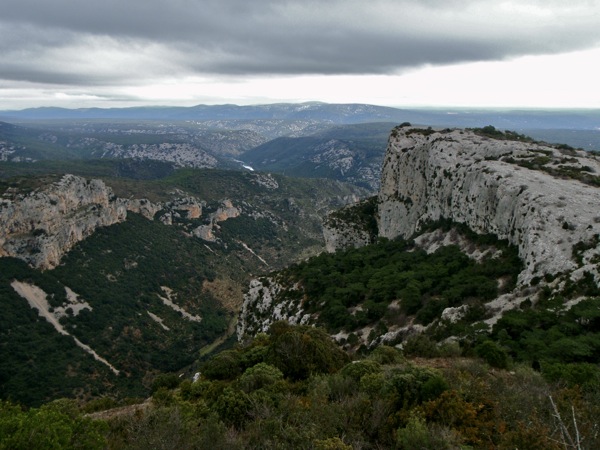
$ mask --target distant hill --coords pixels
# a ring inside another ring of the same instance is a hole
[[[229,104],[223,105],[199,105],[191,107],[171,107],[167,106],[120,108],[89,108],[71,109],[52,107],[35,108],[0,112],[0,119],[12,123],[32,123],[64,121],[98,121],[118,122],[125,121],[196,122],[199,127],[233,130],[248,130],[259,133],[265,141],[282,136],[304,136],[321,131],[326,126],[375,122],[392,122],[398,124],[405,122],[436,127],[480,127],[491,125],[502,130],[511,130],[533,135],[538,139],[556,143],[563,143],[589,150],[600,150],[600,110],[556,110],[435,108],[405,109],[364,104],[331,104],[316,102],[294,104],[286,103],[242,106]],[[586,131],[583,135],[578,131]]]
[[[438,126],[480,127],[491,124],[500,129],[566,129],[597,130],[600,126],[600,110],[511,110],[454,108],[420,109],[404,109],[364,104],[331,104],[316,102],[294,104],[288,103],[240,106],[236,105],[199,105],[191,107],[143,107],[121,108],[91,108],[71,109],[52,107],[36,108],[8,111],[0,111],[0,119],[12,122],[19,120],[98,119],[110,119],[161,120],[165,121],[194,120],[204,121],[209,120],[313,120],[329,122],[333,124],[347,124],[369,122],[400,122],[409,121],[416,124]]]
[[[106,109],[98,108],[70,109],[52,107],[34,108],[17,111],[8,111],[0,112],[0,116],[8,119],[31,120],[66,119],[107,119],[172,120],[263,120],[271,119],[298,120],[310,119],[340,124],[379,121],[393,121],[404,120],[407,115],[406,111],[394,108],[362,104],[330,104],[313,102],[315,103],[255,105],[248,106],[228,105],[200,105],[192,107],[154,107],[110,108]]]
[[[283,137],[272,140],[246,152],[240,156],[246,163],[258,170],[280,172],[291,176],[331,178],[351,182],[374,191],[379,187],[380,171],[390,130],[394,127],[394,123],[384,122],[336,126],[324,131],[303,137]]]
[[[0,161],[26,162],[30,162],[41,159],[69,159],[77,157],[75,152],[67,147],[43,138],[43,132],[38,129],[20,126],[4,122],[0,122]]]

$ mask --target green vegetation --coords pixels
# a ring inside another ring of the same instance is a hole
[[[118,179],[129,179],[129,184],[134,180],[158,179],[166,176],[174,171],[172,164],[158,161],[144,161],[105,159],[95,159],[91,160],[79,159],[69,160],[41,160],[34,163],[26,163],[4,162],[0,165],[0,179],[11,180],[2,182],[14,183],[16,178],[33,180],[50,175],[57,177],[65,173],[69,173],[89,178]]]
[[[522,361],[541,366],[542,372],[554,380],[558,378],[572,380],[571,370],[579,371],[580,375],[577,381],[581,384],[590,383],[597,385],[600,380],[600,369],[596,366],[600,353],[600,329],[598,325],[600,318],[600,298],[594,297],[585,299],[568,309],[563,309],[564,299],[559,297],[539,302],[536,306],[507,312],[494,327],[491,337],[496,341],[517,361]],[[564,370],[565,376],[560,375]]]
[[[58,450],[69,449],[103,449],[107,443],[106,434],[108,427],[104,422],[92,420],[82,416],[76,403],[71,400],[62,399],[46,404],[39,408],[34,408],[24,411],[18,406],[9,402],[0,401],[0,449],[54,449]]]
[[[330,214],[326,220],[326,224],[333,228],[337,228],[346,226],[350,226],[357,230],[366,232],[370,238],[372,242],[376,240],[378,229],[376,218],[377,210],[377,204],[378,200],[376,195],[360,202],[337,210]]]
[[[283,448],[349,449],[395,448],[411,450],[419,448],[530,449],[597,448],[600,444],[597,429],[600,410],[597,385],[564,385],[547,381],[538,373],[528,367],[514,366],[511,371],[492,369],[481,360],[461,358],[407,359],[396,348],[381,346],[354,362],[332,342],[323,330],[278,322],[265,334],[260,334],[252,341],[216,355],[203,365],[201,378],[195,382],[164,376],[154,392],[152,402],[104,412],[100,416],[84,417],[82,413],[91,407],[63,399],[26,412],[13,402],[0,403],[0,448],[112,448],[117,449],[168,448],[204,449]],[[300,359],[309,362],[300,373],[295,368]]]
[[[348,181],[372,191],[378,180],[378,176],[390,131],[394,125],[393,123],[366,123],[333,127],[325,131],[308,136],[296,137],[281,137],[267,142],[244,153],[242,159],[256,169],[281,173],[297,177],[325,178]],[[350,165],[341,167],[337,164],[341,158],[351,158]],[[361,172],[368,168],[372,173]]]
[[[253,273],[284,266],[302,256],[313,254],[322,245],[321,216],[354,189],[336,182],[272,176],[276,189],[269,189],[259,183],[261,175],[241,172],[183,169],[159,179],[104,178],[120,197],[149,198],[153,201],[170,201],[174,196],[193,195],[206,203],[202,217],[195,219],[178,219],[176,225],[166,227],[158,220],[150,221],[129,212],[127,222],[100,229],[73,249],[54,270],[39,273],[17,260],[0,257],[0,291],[3,301],[3,313],[0,322],[0,398],[15,400],[32,407],[58,397],[71,396],[86,399],[102,395],[121,397],[147,395],[158,373],[186,369],[215,342],[215,347],[233,332],[233,322],[242,299],[241,292]],[[57,308],[67,304],[65,287],[70,288],[91,306],[75,315],[71,307],[60,321],[67,331],[107,360],[121,372],[118,377],[75,344],[73,338],[57,333],[10,285],[13,280],[30,283],[46,291],[51,308]],[[224,199],[231,199],[243,214],[220,223],[214,230],[216,243],[185,235],[196,227],[205,224],[210,213],[216,211]],[[23,176],[3,180],[0,189],[25,194],[59,179],[60,175],[51,173],[43,176]],[[163,286],[172,290],[172,301],[188,313],[202,318],[201,323],[187,320],[160,299],[168,295]],[[120,161],[142,170],[151,170],[154,166],[131,161]],[[98,167],[92,164],[87,168],[114,168],[117,162],[103,161]]]
[[[148,390],[155,373],[177,370],[193,362],[199,349],[224,334],[231,316],[204,286],[204,282],[214,280],[217,271],[226,272],[216,256],[201,241],[188,239],[175,228],[131,214],[126,222],[102,229],[76,247],[55,270],[43,272],[33,270],[20,261],[7,258],[0,259],[0,287],[6,300],[0,333],[3,344],[0,348],[2,383],[1,396],[34,405],[57,396],[76,395],[86,398],[104,393],[133,396],[144,395]],[[71,338],[58,333],[28,305],[27,301],[17,295],[10,285],[14,279],[34,284],[49,294],[50,305],[56,307],[66,303],[65,285],[77,293],[92,309],[82,309],[78,315],[68,314],[60,320],[67,331],[92,348],[123,373],[117,377],[77,346]],[[189,313],[203,318],[199,323],[186,320],[162,302],[159,296],[166,297],[161,285],[173,290],[173,301]],[[148,312],[162,319],[167,330],[154,321]],[[240,271],[240,264],[234,261],[234,266]]]
[[[489,125],[481,128],[468,129],[481,136],[488,137],[499,140],[506,140],[533,143],[537,141],[528,136],[512,131],[508,130],[502,131],[495,128],[494,126]]]
[[[410,129],[405,133],[408,135],[415,134],[419,134],[425,136],[429,136],[439,131],[433,129],[432,127],[427,127],[429,128],[414,128]]]
[[[576,158],[552,157],[545,152],[537,151],[532,154],[518,158],[507,156],[502,157],[502,161],[517,165],[532,170],[536,170],[543,171],[555,177],[578,180],[586,184],[597,187],[600,186],[600,176],[593,174],[593,169],[588,166],[581,166]],[[566,163],[574,163],[577,165],[564,164]]]
[[[586,184],[597,187],[600,187],[600,176],[592,174],[594,170],[589,167],[562,165],[560,164],[556,167],[543,166],[541,169],[557,177],[558,177],[578,180]]]
[[[213,244],[183,235],[205,219],[181,220],[182,227],[168,227],[132,214],[125,223],[103,229],[79,244],[54,271],[38,272],[16,259],[0,258],[0,295],[4,312],[0,318],[0,399],[0,432],[0,448],[306,448],[329,449],[367,448],[500,448],[599,448],[600,287],[588,272],[577,283],[562,274],[554,291],[539,278],[530,285],[541,292],[502,317],[489,331],[480,321],[486,317],[485,303],[512,289],[522,265],[515,249],[491,236],[478,236],[463,226],[447,222],[432,223],[425,229],[457,232],[491,255],[476,263],[456,246],[445,246],[428,255],[411,241],[381,240],[373,245],[334,254],[322,254],[273,275],[280,284],[293,287],[282,293],[318,318],[320,328],[275,322],[268,332],[240,345],[227,340],[222,351],[199,363],[200,350],[225,335],[234,318],[235,296],[231,287],[245,284],[252,273],[263,270],[266,264],[248,252],[248,247],[277,268],[319,245],[319,214],[332,206],[321,189],[325,184],[331,197],[349,192],[332,182],[273,178],[278,187],[270,190],[257,182],[257,174],[211,170],[173,170],[169,164],[132,161],[96,161],[84,164],[75,160],[63,163],[48,161],[33,165],[2,164],[0,176],[17,173],[22,176],[0,182],[0,192],[28,192],[56,179],[63,170],[103,176],[121,197],[142,196],[165,202],[177,188],[206,201],[205,212],[214,212],[224,198],[231,198],[244,214],[220,224]],[[15,279],[44,289],[54,310],[67,302],[65,287],[69,287],[91,306],[75,315],[72,309],[59,321],[66,330],[99,353],[122,372],[117,376],[44,320],[9,285]],[[589,167],[580,167],[566,146],[559,161],[545,150],[511,162],[528,168],[599,184]],[[330,220],[353,222],[374,234],[375,197],[333,214]],[[380,334],[413,322],[429,327],[423,334],[396,337],[403,349],[375,345]],[[85,414],[132,402],[124,396],[146,397],[152,392],[152,402],[107,414],[105,420],[93,419]],[[528,137],[489,126],[476,131],[484,136],[530,142]],[[187,321],[160,299],[171,295],[171,300],[202,321]],[[448,307],[462,307],[462,318],[455,322],[441,320],[441,312]],[[345,341],[352,355],[341,350],[328,335],[341,330],[349,333]],[[574,259],[581,261],[581,252],[598,244],[597,237],[574,245]],[[368,346],[359,347],[358,331],[370,326]],[[215,284],[229,280],[225,295],[217,297]],[[190,373],[201,372],[201,380],[191,383]],[[413,130],[426,136],[434,132],[431,128]],[[370,148],[368,140],[358,145],[369,155]],[[131,137],[122,136],[116,139],[126,145]],[[310,164],[295,167],[309,173]],[[146,135],[146,142],[163,141]],[[335,132],[318,137],[333,139]]]
[[[400,239],[391,241],[382,240],[372,245],[333,254],[323,254],[288,268],[277,275],[276,279],[285,286],[292,286],[299,281],[304,299],[303,308],[311,313],[319,312],[319,323],[330,331],[344,330],[352,331],[370,324],[380,323],[380,326],[388,326],[407,316],[415,316],[418,322],[427,325],[439,318],[443,308],[465,305],[469,305],[469,319],[473,322],[473,314],[480,314],[483,303],[494,298],[499,294],[498,279],[506,280],[502,289],[508,291],[514,286],[521,264],[515,249],[490,237],[479,237],[481,245],[495,245],[502,249],[501,254],[493,258],[487,258],[478,263],[464,254],[455,246],[441,247],[432,254],[428,254],[411,243]],[[293,298],[298,296],[298,292],[293,288],[281,295]],[[391,304],[397,299],[400,303],[394,308]]]
[[[593,174],[593,169],[588,166],[582,166],[580,160],[572,156],[576,156],[575,149],[565,144],[549,144],[537,141],[527,136],[507,130],[503,132],[494,128],[492,125],[481,128],[472,129],[476,134],[502,140],[510,140],[540,144],[555,148],[561,152],[557,155],[551,150],[533,150],[528,154],[516,157],[509,155],[501,157],[502,161],[517,165],[532,170],[538,170],[546,172],[555,177],[579,180],[584,183],[596,187],[600,186],[600,176]]]

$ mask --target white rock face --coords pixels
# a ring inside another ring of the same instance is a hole
[[[217,226],[218,228],[218,223],[233,218],[239,217],[241,214],[241,210],[233,205],[232,201],[228,199],[224,199],[217,211],[209,215],[209,224],[199,226],[192,231],[193,235],[209,242],[215,242],[217,238],[214,233]]]
[[[111,225],[125,220],[127,212],[126,201],[119,199],[113,195],[112,190],[99,180],[88,180],[72,175],[65,175],[61,180],[40,191],[35,191],[27,195],[19,195],[15,198],[2,200],[0,204],[0,256],[13,256],[23,259],[33,266],[42,269],[52,268],[59,264],[61,257],[78,242],[93,233],[98,227]]]
[[[212,220],[216,222],[222,222],[226,220],[231,218],[235,218],[240,216],[241,212],[238,208],[234,207],[231,200],[227,199],[222,201],[221,205],[213,215],[211,215]]]
[[[325,242],[327,251],[331,253],[340,250],[361,247],[373,243],[376,239],[377,231],[374,217],[376,210],[376,198],[372,197],[363,201],[354,202],[328,215],[323,224],[323,235]]]
[[[266,332],[272,323],[279,320],[283,320],[295,325],[308,323],[310,315],[305,313],[301,306],[301,301],[289,299],[283,301],[279,296],[283,289],[281,285],[271,278],[265,278],[260,280],[256,279],[251,280],[248,291],[244,296],[244,301],[238,320],[236,332],[239,341],[248,336],[253,336],[261,332]]]
[[[60,181],[28,194],[19,194],[9,189],[0,200],[0,256],[13,256],[24,260],[35,268],[48,269],[56,267],[63,256],[78,242],[91,235],[99,227],[108,226],[124,221],[128,212],[136,213],[152,221],[160,210],[165,212],[158,219],[165,225],[178,224],[182,219],[189,220],[199,219],[202,215],[204,202],[180,192],[173,193],[181,195],[165,203],[160,202],[154,203],[146,199],[122,199],[115,196],[111,188],[107,186],[100,180],[89,180],[73,175],[65,175]],[[217,213],[224,217],[236,217],[240,213],[229,201],[225,201]]]
[[[446,130],[429,134],[409,127],[395,129],[390,138],[383,168],[378,207],[378,229],[380,236],[391,238],[399,236],[409,237],[427,222],[444,218],[468,225],[474,231],[482,234],[491,233],[517,246],[526,266],[519,278],[520,284],[528,284],[534,276],[572,271],[581,266],[573,256],[574,244],[584,243],[587,248],[581,255],[584,266],[598,253],[596,235],[600,234],[600,189],[564,175],[590,179],[600,174],[600,165],[596,157],[581,151],[563,150],[539,144],[486,138],[464,130]],[[598,280],[597,270],[594,264],[588,264],[586,270],[592,271]]]
[[[369,231],[358,227],[353,227],[352,224],[340,222],[336,223],[326,222],[323,226],[323,235],[325,242],[327,252],[332,253],[339,250],[351,248],[358,248],[372,243],[373,239]]]
[[[153,203],[146,199],[130,199],[126,201],[127,210],[141,215],[147,219],[152,220],[157,212],[162,208],[162,204]]]

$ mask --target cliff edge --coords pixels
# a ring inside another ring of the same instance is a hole
[[[599,280],[598,269],[594,263],[600,252],[597,247],[600,230],[600,176],[600,164],[597,156],[565,146],[555,146],[537,143],[515,133],[502,133],[490,126],[478,131],[457,129],[440,131],[404,126],[395,128],[390,137],[382,171],[381,185],[378,200],[378,234],[382,237],[393,238],[399,236],[408,238],[429,222],[445,219],[464,224],[477,233],[492,234],[517,246],[526,267],[519,277],[519,284],[529,284],[534,277],[565,272],[590,271]]]
[[[127,213],[127,202],[113,195],[112,191],[100,180],[89,180],[73,175],[65,175],[58,181],[45,188],[26,194],[5,194],[0,201],[0,256],[13,256],[23,259],[32,266],[43,269],[52,268],[59,264],[61,257],[78,242],[90,235],[99,227],[106,226],[125,220]]]
[[[492,327],[508,310],[530,306],[551,297],[560,298],[567,308],[587,297],[597,295],[600,277],[600,156],[564,146],[541,143],[513,132],[501,132],[490,126],[474,130],[432,130],[403,125],[394,129],[389,138],[378,197],[333,212],[324,223],[324,235],[329,253],[374,244],[372,252],[350,251],[339,256],[322,256],[306,263],[300,270],[276,273],[254,280],[245,296],[237,330],[239,340],[266,330],[274,320],[325,325],[339,343],[355,349],[362,345],[373,346],[383,342],[397,345],[413,334],[432,329],[460,337],[462,327]],[[396,248],[399,242],[384,242],[378,238],[407,239],[406,248]],[[400,263],[395,258],[410,253],[414,255],[410,262]],[[463,272],[471,263],[478,268]],[[330,283],[319,285],[314,281],[322,279]],[[378,289],[388,290],[380,296]]]

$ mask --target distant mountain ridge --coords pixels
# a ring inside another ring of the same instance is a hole
[[[308,119],[321,120],[339,124],[389,120],[394,121],[400,120],[407,114],[403,111],[395,108],[361,104],[331,104],[312,102],[311,103],[289,104],[285,103],[277,104],[241,106],[232,104],[218,105],[199,105],[191,107],[142,107],[120,108],[92,108],[70,109],[55,107],[32,108],[18,111],[0,111],[0,117],[17,119],[34,120],[59,119],[137,119],[160,120],[259,120],[276,119],[295,120]]]
[[[449,127],[474,128],[492,125],[499,129],[516,131],[550,143],[564,143],[587,150],[600,151],[600,109],[572,110],[509,109],[423,108],[407,109],[356,103],[348,104],[332,104],[317,102],[302,103],[285,103],[254,105],[198,105],[190,107],[160,106],[118,108],[87,108],[71,109],[55,107],[44,107],[0,112],[0,121],[28,124],[64,121],[93,121],[85,125],[93,125],[94,121],[118,122],[123,121],[147,121],[176,123],[187,122],[203,127],[233,130],[254,130],[269,139],[284,136],[304,136],[321,131],[328,126],[347,125],[378,122],[410,123],[437,127]]]
[[[398,122],[409,121],[413,123],[444,126],[476,127],[491,124],[502,129],[567,129],[600,130],[600,109],[592,110],[553,110],[517,109],[511,110],[450,108],[428,109],[406,109],[357,103],[347,104],[332,104],[317,102],[307,103],[284,103],[257,105],[199,105],[188,107],[159,106],[119,108],[87,108],[71,109],[56,107],[44,107],[0,112],[1,120],[106,119],[170,120],[267,120],[272,119],[295,120],[310,119],[330,122],[334,124],[344,124],[387,121]]]

